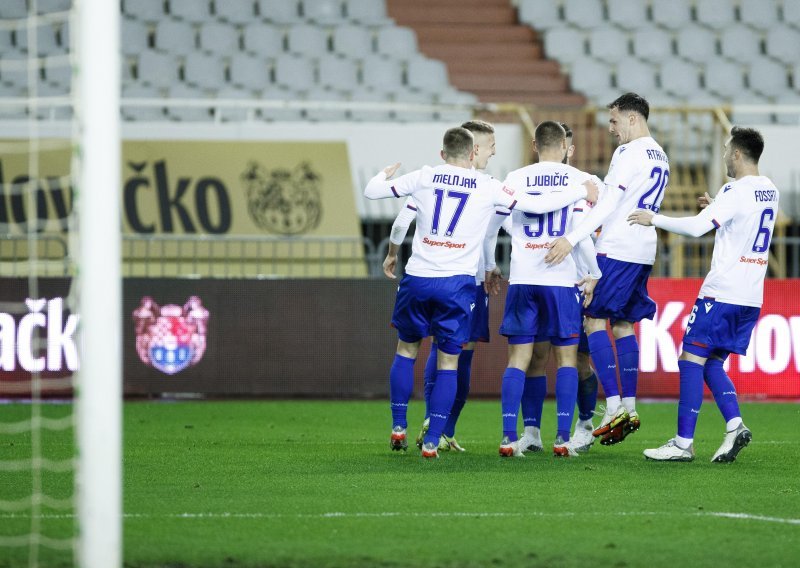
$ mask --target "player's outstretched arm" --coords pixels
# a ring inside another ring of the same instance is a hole
[[[539,214],[547,213],[558,210],[581,199],[585,199],[590,202],[596,202],[598,194],[598,188],[592,181],[588,180],[579,186],[573,186],[563,191],[550,193],[542,195],[532,195],[519,191],[514,195],[517,202],[515,208],[528,213]]]
[[[399,197],[401,194],[395,189],[394,184],[388,181],[397,171],[401,164],[397,163],[386,167],[369,181],[364,191],[364,195],[369,199],[379,199],[391,197]],[[407,194],[407,192],[402,194]]]
[[[693,217],[677,218],[669,217],[664,215],[656,214],[649,210],[637,209],[628,216],[627,220],[631,225],[636,224],[647,226],[654,226],[684,236],[697,237],[701,236],[720,225],[709,214],[710,209],[706,208],[699,214]]]

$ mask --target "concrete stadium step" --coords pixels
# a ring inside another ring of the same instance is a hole
[[[472,24],[446,25],[425,23],[411,26],[416,33],[420,44],[428,42],[450,42],[470,44],[475,41],[484,38],[494,43],[503,44],[518,42],[530,42],[535,41],[539,38],[533,29],[523,26],[512,26],[496,24]],[[406,23],[397,22],[402,25]]]
[[[511,57],[498,59],[484,57],[481,49],[481,57],[471,57],[448,62],[447,66],[450,74],[466,73],[491,68],[498,74],[509,75],[560,75],[560,65],[556,62],[549,60],[538,60],[520,59]]]
[[[470,59],[473,55],[496,61],[535,61],[541,58],[542,50],[539,43],[530,43],[508,44],[502,43],[480,44],[479,49],[474,46],[457,43],[426,42],[422,50],[427,56],[441,60],[447,63],[449,68],[451,64]]]
[[[450,72],[450,81],[461,90],[473,91],[478,90],[502,90],[510,92],[529,92],[566,91],[568,86],[567,78],[562,75],[528,76],[522,76],[515,74],[508,75],[497,73],[490,75],[480,72],[458,73]]]

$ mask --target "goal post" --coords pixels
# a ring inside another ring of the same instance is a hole
[[[78,258],[77,285],[80,312],[79,339],[82,352],[80,369],[76,381],[78,468],[76,477],[78,524],[77,564],[85,568],[112,568],[121,566],[122,545],[121,448],[122,377],[121,312],[122,305],[120,256],[121,228],[119,196],[121,150],[120,125],[120,61],[119,48],[120,26],[119,3],[107,0],[74,0],[77,26],[75,84],[76,88],[78,141],[73,162],[77,167]]]

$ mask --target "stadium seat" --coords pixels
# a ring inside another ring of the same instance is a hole
[[[328,52],[328,34],[326,30],[318,26],[305,24],[290,27],[287,33],[288,50],[292,53],[314,57],[324,53]]]
[[[373,36],[371,31],[366,27],[355,25],[344,25],[334,28],[332,35],[333,48],[335,52],[350,58],[361,59],[365,54],[373,53]]]
[[[760,34],[755,31],[751,28],[743,25],[731,25],[722,31],[720,37],[720,45],[722,54],[736,61],[753,63],[764,57],[763,53]]]
[[[408,60],[406,70],[407,85],[411,88],[420,91],[431,93],[435,93],[449,87],[449,82],[447,68],[443,62],[425,57],[421,55]]]
[[[700,75],[698,67],[694,64],[682,60],[677,58],[669,58],[661,65],[660,72],[660,78],[661,88],[671,95],[681,98],[691,97],[700,87]]]
[[[225,83],[225,68],[221,59],[213,55],[195,52],[186,56],[184,64],[184,80],[191,85],[203,89],[213,89],[218,88]]]
[[[3,56],[7,52],[11,50],[15,49],[13,36],[12,29],[8,28],[0,28],[0,56]]]
[[[178,79],[177,68],[178,70],[178,62],[173,56],[151,50],[146,50],[139,54],[137,65],[137,75],[138,81],[150,86],[162,88],[166,88],[174,84]]]
[[[24,23],[15,30],[16,43],[17,49],[30,54],[35,51],[38,56],[43,56],[66,53],[68,49],[68,40],[62,45],[59,40],[59,32],[56,25],[45,24],[41,25],[36,28],[36,45],[33,50],[28,44],[28,31]],[[68,28],[64,24],[63,29]]]
[[[165,111],[163,107],[142,106],[138,107],[126,104],[126,99],[159,99],[163,98],[161,92],[155,87],[137,82],[122,85],[122,99],[121,112],[123,119],[131,121],[159,121],[165,119]]]
[[[697,21],[702,24],[716,30],[722,30],[735,22],[735,13],[734,0],[703,0],[696,3],[696,11]]]
[[[299,2],[296,0],[284,0],[280,1],[270,0],[257,0],[257,4],[258,12],[262,18],[274,23],[281,24],[298,24],[304,22],[300,12]]]
[[[610,66],[606,63],[587,57],[576,60],[569,66],[569,75],[572,88],[583,93],[588,95],[597,90],[601,90],[605,91],[611,88],[611,79],[612,75]]]
[[[216,18],[232,24],[247,24],[254,21],[255,17],[255,5],[254,0],[219,0],[214,3]]]
[[[696,25],[687,25],[678,32],[675,39],[675,44],[677,49],[677,53],[684,58],[697,63],[702,63],[717,55],[717,44],[716,35],[708,30]]]
[[[72,107],[67,105],[50,103],[46,101],[41,101],[36,111],[36,117],[41,120],[68,120],[73,116]],[[36,95],[43,98],[56,97],[65,97],[70,94],[70,85],[43,83],[37,87]]]
[[[586,47],[585,34],[581,31],[565,27],[551,29],[545,32],[544,43],[546,53],[549,58],[553,58],[564,63],[572,62],[578,59],[586,56]]]
[[[133,72],[133,59],[122,56],[120,59],[120,77],[123,84],[131,82],[134,80],[135,76]]]
[[[676,30],[681,28],[691,22],[691,5],[690,0],[668,0],[670,1],[653,2],[651,6],[653,22],[666,28]]]
[[[603,14],[603,9],[601,0],[563,0],[564,17],[566,21],[578,27],[585,29],[590,29],[606,25]]]
[[[208,106],[188,106],[173,105],[167,106],[167,114],[171,119],[186,122],[199,122],[210,121],[214,118],[212,112],[211,105],[209,102]],[[185,83],[176,83],[168,89],[168,97],[171,99],[178,99],[201,100],[207,99],[207,95],[203,90],[195,88]]]
[[[773,120],[773,110],[770,108],[772,103],[769,99],[761,95],[751,92],[746,91],[738,94],[731,109],[731,120],[732,124],[747,125],[770,124]],[[757,108],[745,108],[749,106]]]
[[[345,19],[344,14],[343,5],[341,0],[314,0],[303,2],[304,15],[306,19],[321,25],[335,25],[341,23]]]
[[[638,57],[644,60],[656,62],[666,56],[674,54],[672,35],[665,30],[655,27],[646,27],[637,30],[633,33],[632,40],[633,53]]]
[[[165,16],[163,0],[123,0],[123,13],[133,18],[153,24],[162,20]]]
[[[388,109],[364,108],[354,107],[350,112],[350,119],[356,121],[366,121],[383,122],[391,120],[392,116]],[[352,92],[350,96],[351,101],[362,103],[381,103],[388,102],[386,94],[366,88],[362,88]]]
[[[296,121],[302,119],[302,114],[301,110],[297,108],[270,107],[260,108],[258,116],[263,119],[269,121]],[[291,91],[280,89],[268,89],[261,93],[261,100],[268,101],[279,102],[292,101],[297,99],[299,95]]]
[[[16,51],[11,51],[3,54],[3,58],[0,61],[0,80],[6,84],[17,88],[28,89],[28,65],[29,61],[24,53]]]
[[[246,54],[239,53],[231,56],[229,68],[230,81],[232,85],[238,88],[248,90],[261,90],[267,87],[270,81],[269,71],[269,67],[266,61],[262,58]]]
[[[124,19],[121,24],[121,38],[120,36],[121,52],[125,55],[136,55],[142,51],[149,48],[149,41],[150,31],[148,25],[141,21],[129,19]]]
[[[432,94],[423,92],[416,92],[405,90],[401,90],[394,93],[394,101],[399,104],[416,105],[434,105],[434,98]],[[393,115],[396,120],[403,122],[427,122],[435,119],[433,110],[418,110],[413,108],[401,109],[394,110]]]
[[[26,18],[28,11],[26,0],[5,0],[0,3],[0,19],[17,19]]]
[[[43,69],[45,81],[52,84],[61,85],[70,85],[72,78],[72,67],[70,64],[69,59],[63,56],[50,56],[43,59]]]
[[[27,108],[26,104],[15,105],[11,105],[6,102],[0,106],[0,119],[7,120],[17,120],[27,118]],[[22,98],[27,96],[27,90],[21,87],[0,82],[0,99],[5,98]]]
[[[538,30],[546,30],[563,24],[559,12],[559,4],[554,1],[550,1],[544,2],[540,0],[520,0],[518,9],[520,21]]]
[[[200,48],[206,52],[224,55],[235,53],[240,50],[240,38],[238,30],[233,26],[228,24],[217,22],[209,22],[203,24],[199,30],[198,36]]]
[[[648,4],[647,0],[607,0],[607,4],[609,20],[618,26],[631,31],[636,30],[649,25],[648,21],[647,12]]]
[[[772,57],[786,64],[792,64],[800,60],[800,31],[784,25],[773,27],[766,36],[766,53]],[[785,11],[787,4],[784,4]],[[794,4],[800,4],[799,2]]]
[[[472,105],[478,102],[478,98],[473,94],[464,92],[449,88],[436,93],[435,100],[438,104],[461,105]],[[444,121],[456,124],[462,123],[472,118],[472,113],[471,109],[448,109],[435,111],[435,118],[440,121]]]
[[[588,41],[589,51],[592,56],[596,58],[607,62],[614,63],[624,60],[630,56],[628,35],[612,27],[604,27],[592,30],[588,34]]]
[[[348,113],[346,107],[336,108],[317,107],[314,103],[337,102],[344,102],[348,100],[347,96],[337,91],[321,89],[313,89],[305,93],[304,98],[309,104],[305,110],[305,116],[307,120],[316,121],[347,121]]]
[[[391,93],[403,87],[403,70],[401,65],[392,62],[378,56],[371,56],[364,59],[362,63],[362,83],[376,91],[387,93]]]
[[[44,14],[60,12],[66,12],[70,10],[72,6],[72,0],[37,0],[37,12],[40,14]]]
[[[800,3],[795,0],[783,0],[782,5],[783,20],[785,24],[792,26],[797,29],[800,29]]]
[[[615,74],[617,87],[622,91],[629,91],[638,93],[649,99],[649,95],[657,90],[656,67],[651,63],[646,63],[636,59],[632,59],[625,61],[618,66]]]
[[[405,59],[418,54],[417,38],[415,33],[411,28],[396,26],[387,26],[379,28],[376,37],[376,44],[377,52],[392,58],[399,59]]]
[[[275,58],[274,79],[277,86],[298,91],[304,91],[312,87],[315,81],[313,64],[309,59],[299,56],[284,54]]]
[[[225,122],[241,122],[254,119],[257,113],[255,108],[245,108],[221,106],[216,106],[216,118]],[[226,86],[216,91],[214,99],[231,100],[242,100],[251,101],[257,99],[258,95],[252,91],[236,88],[232,86]]]
[[[787,70],[785,66],[779,63],[766,59],[762,59],[752,64],[748,73],[748,83],[751,90],[765,96],[774,96],[785,93],[789,90],[789,82]]]
[[[774,116],[776,123],[787,125],[800,125],[800,114],[795,110],[783,111],[778,108],[775,113]],[[775,105],[791,106],[796,107],[800,106],[800,94],[793,91],[787,91],[775,98]]]
[[[275,57],[284,51],[284,32],[278,27],[258,22],[254,22],[243,27],[243,44],[246,51],[253,54]]]
[[[745,89],[743,69],[740,64],[718,57],[709,59],[706,63],[704,72],[705,82],[705,88],[712,93],[714,93],[727,100],[736,100],[740,93]]]
[[[319,72],[319,84],[324,87],[334,89],[340,91],[350,91],[358,86],[358,69],[356,63],[352,60],[345,59],[331,55],[327,55],[319,58],[318,64]]]
[[[385,25],[392,25],[393,21],[387,14],[385,0],[345,0],[345,13],[350,20],[363,24],[372,26]]]
[[[196,50],[196,36],[194,28],[190,23],[166,19],[163,19],[156,24],[154,39],[154,45],[156,49],[169,52],[175,54],[185,55]]]
[[[761,0],[757,2],[747,1],[743,1],[739,3],[740,19],[742,23],[761,31],[767,31],[778,23],[778,13],[776,0]]]
[[[209,0],[169,0],[168,5],[170,15],[181,20],[193,23],[201,23],[212,19],[210,12],[210,5]]]

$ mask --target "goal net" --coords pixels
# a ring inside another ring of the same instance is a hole
[[[0,454],[0,554],[14,566],[76,565],[90,567],[121,565],[121,311],[119,185],[119,3],[102,0],[1,0],[0,7],[0,342],[0,435],[4,449]]]

